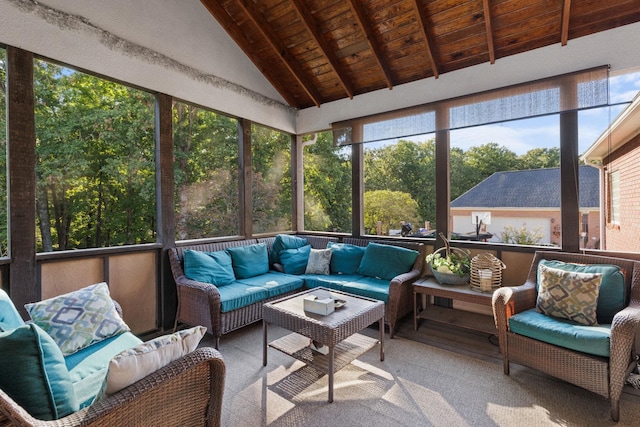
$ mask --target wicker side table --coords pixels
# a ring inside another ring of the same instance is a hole
[[[380,342],[380,361],[384,360],[384,302],[323,288],[316,288],[275,301],[266,303],[263,308],[263,365],[267,366],[267,350],[269,346],[315,367],[328,375],[328,402],[333,402],[334,373]],[[326,316],[305,312],[303,308],[303,298],[310,294],[324,297],[329,296],[347,301],[343,307]],[[294,332],[273,342],[268,342],[268,324],[273,324]],[[356,333],[377,321],[379,322],[380,333],[378,340]],[[329,350],[326,356],[309,348],[310,339],[328,346]]]

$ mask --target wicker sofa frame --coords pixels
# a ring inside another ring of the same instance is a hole
[[[103,426],[220,426],[225,374],[225,365],[220,354],[214,348],[199,348],[192,353],[170,364],[126,388],[88,407],[60,419],[51,421],[43,421],[34,418],[4,392],[0,389],[0,426],[40,427]]]
[[[299,292],[299,290],[284,294],[226,313],[220,312],[220,295],[215,285],[190,280],[184,275],[183,264],[183,253],[189,249],[203,251],[217,251],[232,247],[244,246],[256,243],[265,243],[270,251],[275,237],[210,243],[175,247],[169,250],[169,259],[177,289],[178,305],[175,323],[176,329],[181,322],[188,325],[204,325],[214,337],[216,348],[219,348],[220,337],[230,332],[255,322],[262,320],[262,308],[265,303]],[[391,339],[398,319],[412,311],[412,290],[411,283],[421,276],[425,255],[425,248],[423,243],[378,241],[380,243],[391,244],[419,251],[419,256],[411,272],[399,276],[390,282],[389,302],[386,306],[385,322],[389,326]],[[338,242],[338,238],[322,236],[302,235],[313,248],[320,249],[326,248],[328,242]],[[370,240],[344,237],[343,242],[360,246],[366,246]]]
[[[640,262],[615,257],[547,251],[537,251],[534,256],[527,280],[524,284],[518,287],[507,287],[496,290],[493,295],[493,309],[503,361],[504,374],[509,375],[509,363],[514,362],[530,367],[588,390],[611,400],[611,418],[615,421],[619,421],[619,401],[627,376],[636,363],[635,335],[640,329]],[[508,321],[510,316],[535,307],[537,295],[536,286],[538,264],[541,259],[565,261],[569,263],[590,264],[611,264],[620,266],[624,275],[628,301],[625,308],[614,316],[611,329],[610,357],[600,357],[566,349],[513,333],[509,330]]]

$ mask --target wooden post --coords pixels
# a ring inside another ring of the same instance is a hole
[[[9,292],[14,303],[24,316],[26,312],[23,307],[25,303],[41,300],[41,292],[36,263],[36,229],[35,174],[36,156],[33,77],[34,73],[33,54],[18,48],[7,47],[7,147],[9,211],[9,252],[11,257],[9,279]]]

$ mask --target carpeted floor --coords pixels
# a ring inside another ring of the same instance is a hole
[[[627,398],[622,400],[620,423],[613,423],[609,417],[609,402],[595,394],[513,364],[511,376],[504,376],[499,358],[477,357],[408,339],[401,334],[392,340],[385,339],[385,361],[379,361],[379,347],[375,347],[335,374],[334,403],[327,403],[327,376],[274,349],[268,349],[268,366],[262,367],[262,325],[255,324],[223,337],[220,350],[225,359],[227,371],[222,422],[224,426],[451,426],[640,426],[640,401]],[[288,333],[283,329],[271,326],[268,339],[278,338]],[[362,332],[376,338],[378,330],[371,328]],[[213,345],[206,338],[201,345]]]

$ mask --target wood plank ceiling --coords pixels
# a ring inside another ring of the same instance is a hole
[[[441,74],[486,62],[493,63],[501,58],[558,43],[565,45],[576,38],[640,21],[640,0],[281,0],[200,0],[290,105],[302,109],[376,90],[428,78],[437,78]]]

